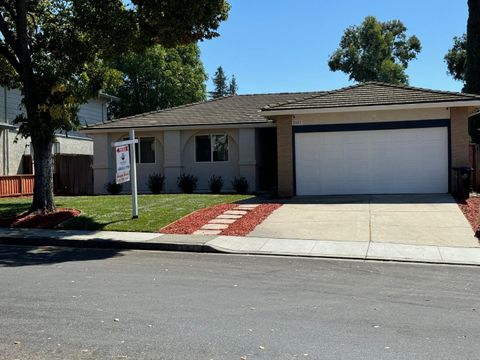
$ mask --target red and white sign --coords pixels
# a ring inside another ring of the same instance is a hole
[[[124,183],[130,181],[130,165],[129,146],[125,145],[116,147],[116,163],[117,167],[116,176],[116,184]]]

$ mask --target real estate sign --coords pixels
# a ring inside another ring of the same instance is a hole
[[[116,183],[119,184],[124,183],[130,181],[130,164],[129,147],[130,146],[126,145],[116,147],[116,163],[117,167],[116,172]]]

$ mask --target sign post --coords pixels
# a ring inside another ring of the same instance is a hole
[[[132,205],[132,218],[134,219],[138,218],[138,198],[137,187],[136,164],[136,153],[135,144],[139,142],[135,138],[135,133],[133,129],[130,132],[130,138],[129,140],[113,143],[112,146],[115,147],[116,159],[116,183],[119,184],[131,181]]]
[[[136,163],[136,155],[135,142],[138,142],[138,140],[135,140],[135,130],[130,129],[130,141],[132,142],[130,145],[132,155],[130,159],[131,163],[130,168],[131,166],[131,181],[132,203],[132,218],[134,219],[138,218],[138,199],[137,186]]]

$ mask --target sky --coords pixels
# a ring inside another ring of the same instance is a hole
[[[453,80],[447,73],[447,68],[443,58],[453,43],[453,37],[463,34],[466,30],[467,16],[467,0],[404,0],[400,1],[378,0],[229,0],[231,9],[228,20],[219,27],[220,37],[200,42],[201,58],[210,77],[207,84],[208,91],[212,89],[211,78],[220,64],[228,75],[235,74],[239,85],[239,94],[330,90],[353,84],[343,72],[331,72],[328,67],[328,58],[338,46],[343,32],[348,26],[360,24],[366,16],[372,15],[383,21],[398,19],[402,21],[408,29],[407,36],[415,35],[421,40],[422,50],[417,59],[412,61],[407,69],[410,85],[441,90],[460,91],[463,83]]]

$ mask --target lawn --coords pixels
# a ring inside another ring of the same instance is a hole
[[[252,196],[238,195],[183,194],[165,194],[160,195],[139,195],[139,219],[131,219],[131,195],[105,196],[56,197],[56,203],[58,207],[67,208],[72,208],[82,211],[81,215],[62,224],[62,229],[93,230],[131,231],[155,232],[166,225],[196,210],[214,205],[239,201],[250,198]],[[0,199],[0,218],[8,218],[29,209],[31,198],[10,198],[8,199]]]

